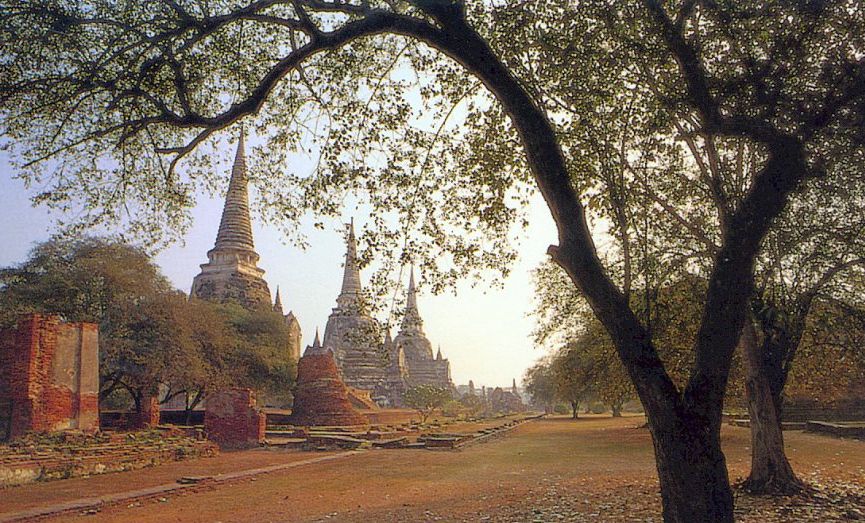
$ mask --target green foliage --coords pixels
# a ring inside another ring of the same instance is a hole
[[[535,339],[538,344],[558,343],[565,347],[577,347],[585,364],[593,367],[584,371],[594,373],[595,389],[591,391],[614,410],[636,394],[629,376],[617,355],[611,338],[579,292],[570,286],[564,271],[550,262],[539,267],[535,272],[536,295],[534,315],[536,320]],[[631,296],[633,310],[649,326],[665,367],[674,381],[684,387],[694,362],[693,341],[699,327],[706,282],[686,273],[677,281],[672,279],[646,293],[643,289],[637,289]],[[741,402],[744,392],[744,370],[741,360],[741,355],[737,353],[733,358],[727,392],[728,397]],[[590,378],[585,375],[572,377],[579,382]],[[567,400],[559,394],[558,399]]]
[[[865,341],[865,308],[840,301],[819,300],[812,308],[800,347],[796,354],[785,396],[810,398],[826,405],[840,399],[860,398],[865,388]]]
[[[263,311],[250,312],[237,305],[212,303],[199,300],[188,300],[184,294],[174,290],[144,252],[118,241],[95,238],[52,240],[36,247],[28,260],[18,266],[0,270],[0,316],[8,325],[23,312],[59,314],[69,321],[88,321],[98,323],[100,328],[100,378],[101,396],[118,403],[118,389],[124,390],[137,405],[145,395],[156,394],[162,386],[165,399],[178,395],[186,395],[189,409],[197,405],[208,391],[231,386],[249,387],[271,395],[282,402],[293,381],[296,363],[288,357],[287,327],[279,314]]]
[[[54,239],[40,244],[33,249],[27,261],[17,266],[0,269],[0,322],[7,326],[14,323],[19,315],[26,312],[48,312],[61,315],[68,321],[102,322],[106,318],[117,313],[116,309],[146,298],[169,292],[171,288],[167,280],[142,250],[116,240],[87,237],[79,239]]]
[[[549,358],[538,362],[527,370],[523,379],[527,393],[531,396],[531,402],[534,407],[543,409],[547,413],[551,412],[557,400],[556,385]]]
[[[403,397],[403,401],[407,406],[416,410],[421,415],[421,423],[425,423],[431,414],[453,399],[453,395],[451,389],[429,385],[419,385],[410,388],[406,391]]]
[[[476,416],[480,414],[486,409],[483,401],[479,396],[472,394],[467,394],[459,399],[459,403],[469,416]]]
[[[458,416],[462,413],[463,409],[462,403],[456,400],[452,399],[447,401],[442,405],[441,410],[443,415],[449,417],[454,418]]]
[[[263,310],[250,311],[238,305],[229,303],[217,306],[230,327],[234,343],[233,349],[227,359],[232,375],[232,382],[237,386],[248,387],[262,392],[265,398],[274,403],[287,404],[290,398],[287,394],[290,390],[296,375],[296,363],[287,356],[289,344],[289,333],[283,317],[279,313]]]
[[[574,343],[562,348],[553,358],[551,365],[553,378],[555,385],[557,398],[571,405],[574,419],[576,418],[579,405],[589,398],[598,383],[598,369],[603,362],[589,356],[578,344]]]

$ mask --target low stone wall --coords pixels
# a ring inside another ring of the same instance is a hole
[[[865,439],[865,422],[835,422],[813,421],[807,421],[805,431],[810,432],[829,435],[837,437],[843,437],[861,439]]]
[[[485,441],[502,435],[524,423],[542,418],[543,414],[528,414],[518,417],[503,417],[497,424],[469,432],[440,432],[441,425],[435,431],[418,433],[421,427],[413,424],[386,429],[378,427],[360,431],[349,430],[345,427],[319,427],[311,428],[286,426],[279,430],[271,430],[267,432],[267,445],[276,448],[291,448],[307,450],[320,450],[370,448],[448,450],[455,450],[470,444]]]
[[[204,420],[206,436],[224,449],[234,449],[255,447],[263,443],[265,438],[266,416],[256,405],[255,393],[249,389],[242,389],[236,388],[210,395],[207,400]]]
[[[162,463],[217,455],[217,446],[205,440],[198,440],[177,434],[158,431],[148,431],[128,434],[112,434],[102,433],[94,436],[72,433],[44,435],[29,435],[11,444],[0,446],[0,487],[15,486],[40,481],[63,479],[144,468]]]
[[[802,422],[815,420],[822,421],[865,421],[865,400],[857,399],[846,399],[824,404],[811,400],[796,399],[786,402],[783,408],[782,420],[787,421],[793,421]]]

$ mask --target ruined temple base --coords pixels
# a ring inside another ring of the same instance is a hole
[[[24,436],[11,444],[0,446],[0,488],[21,485],[30,483],[90,476],[106,473],[140,469],[164,463],[218,455],[218,447],[210,442],[163,431],[146,431],[133,433],[99,433],[91,436],[78,432],[66,432],[58,434],[32,434]]]
[[[256,447],[264,442],[265,436],[266,415],[256,407],[256,399],[255,394],[251,389],[236,388],[216,393],[208,396],[206,401],[205,420],[205,429],[208,439],[215,442],[223,449],[236,449]]]
[[[354,409],[350,401],[347,388],[341,379],[332,353],[326,351],[322,353],[307,354],[298,361],[298,374],[293,411],[289,419],[292,424],[303,426],[343,426],[364,425],[368,423],[367,418]]]

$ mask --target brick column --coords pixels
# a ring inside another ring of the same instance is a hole
[[[142,399],[141,406],[141,412],[136,414],[135,418],[132,424],[132,428],[141,429],[145,429],[155,427],[160,423],[160,412],[158,399],[154,396],[146,396]]]
[[[206,400],[205,419],[205,429],[208,439],[217,443],[222,448],[234,449],[255,447],[264,442],[266,419],[266,415],[256,407],[255,393],[251,389],[235,388],[209,395]]]

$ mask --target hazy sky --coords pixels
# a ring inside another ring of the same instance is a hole
[[[555,229],[544,202],[538,196],[530,209],[530,227],[522,237],[519,260],[501,289],[486,285],[460,284],[454,294],[431,296],[421,288],[418,302],[426,332],[434,347],[441,345],[444,356],[450,359],[454,383],[465,384],[470,378],[478,385],[510,385],[512,378],[520,379],[525,369],[544,352],[529,339],[534,321],[525,315],[531,310],[533,289],[530,272],[544,259],[547,246],[556,241]],[[329,223],[326,231],[315,230],[308,222],[302,227],[311,246],[305,251],[284,244],[279,231],[273,227],[264,226],[253,216],[256,249],[261,256],[260,266],[266,271],[265,277],[273,293],[279,284],[284,308],[295,312],[303,330],[304,346],[311,343],[316,327],[323,329],[340,287],[345,247],[339,223]],[[46,209],[31,207],[28,192],[21,181],[14,179],[6,157],[0,154],[0,243],[0,267],[24,262],[33,244],[50,238],[54,220]],[[193,224],[182,245],[173,245],[156,257],[156,261],[175,286],[187,292],[215,239],[222,208],[222,198],[201,195],[193,212]],[[366,216],[354,216],[359,227],[366,221]],[[224,165],[224,176],[228,176],[228,165]],[[362,273],[362,278],[365,283],[369,275]]]

